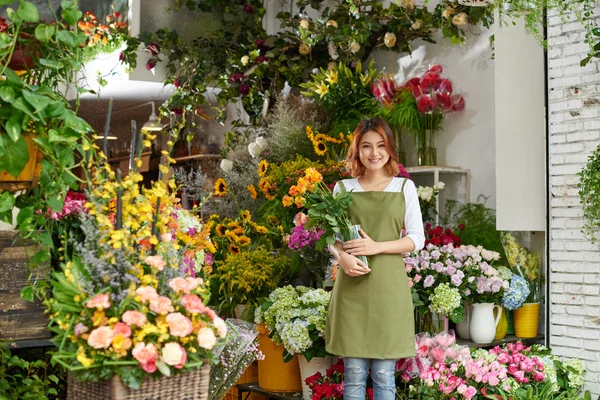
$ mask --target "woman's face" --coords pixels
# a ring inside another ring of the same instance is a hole
[[[390,155],[387,151],[382,135],[375,131],[368,131],[363,135],[359,144],[359,158],[361,162],[367,169],[375,171],[384,167],[390,159]]]

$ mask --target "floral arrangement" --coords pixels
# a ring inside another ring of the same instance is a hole
[[[216,268],[211,277],[215,282],[213,287],[217,287],[221,301],[218,308],[233,316],[233,310],[237,304],[245,304],[250,307],[258,306],[260,299],[265,297],[280,284],[285,283],[290,279],[291,267],[291,259],[282,251],[274,254],[262,248],[228,255],[226,259],[215,263]]]
[[[460,238],[449,228],[444,229],[443,227],[439,226],[433,227],[431,223],[426,223],[424,227],[425,233],[425,245],[431,243],[436,246],[452,244],[457,247],[460,246],[461,242]],[[464,229],[464,225],[459,225],[458,228],[460,230]]]
[[[505,309],[510,310],[515,310],[521,307],[526,300],[530,293],[529,285],[526,280],[519,275],[513,274],[512,275],[509,270],[509,275],[510,284],[508,289],[503,296],[501,304]]]
[[[270,331],[270,336],[275,343],[282,344],[284,348],[284,360],[289,362],[295,354],[302,354],[309,361],[314,357],[325,357],[326,355],[324,335],[328,308],[331,294],[321,289],[313,289],[302,286],[295,287],[286,286],[274,290],[267,299],[255,312],[255,324],[264,323]]]
[[[344,133],[340,132],[338,138],[321,133],[315,133],[311,127],[307,125],[305,129],[306,134],[312,145],[315,153],[318,156],[324,156],[329,159],[340,162],[345,160],[347,152],[353,138],[353,134],[344,135]]]
[[[404,259],[409,280],[409,284],[412,288],[414,305],[418,312],[422,316],[429,312],[433,312],[445,314],[454,322],[459,323],[464,319],[463,299],[474,302],[493,302],[499,304],[504,292],[508,287],[508,282],[502,279],[498,271],[490,265],[499,258],[498,253],[485,250],[481,247],[463,246],[455,247],[451,244],[439,247],[429,243],[424,249],[405,255]]]
[[[115,173],[106,166],[97,170],[85,207],[88,212],[80,214],[84,242],[74,244],[74,254],[63,262],[60,269],[52,274],[52,297],[45,300],[51,314],[50,327],[56,334],[54,340],[58,349],[53,359],[84,381],[109,379],[117,373],[126,385],[133,388],[139,387],[147,374],[171,376],[181,370],[198,367],[207,362],[214,363],[213,347],[227,335],[227,325],[206,305],[209,295],[202,279],[186,276],[185,252],[195,250],[210,239],[198,233],[198,241],[183,248],[178,241],[183,237],[172,234],[173,230],[190,234],[188,227],[179,228],[173,224],[194,219],[183,210],[178,210],[178,219],[172,216],[176,198],[168,194],[165,182],[157,182],[149,189],[140,189],[141,175],[132,171],[124,180],[115,179]]]
[[[343,398],[344,388],[344,379],[345,369],[343,359],[339,357],[339,360],[330,368],[326,370],[326,374],[324,377],[321,371],[307,378],[305,382],[312,392],[312,400],[335,400]],[[373,400],[373,387],[367,387],[367,396],[368,400]]]
[[[226,322],[228,329],[228,340],[224,347],[220,349],[219,359],[219,363],[212,367],[210,373],[209,400],[220,400],[224,398],[228,391],[250,365],[253,361],[265,359],[262,353],[257,346],[257,341],[258,333],[254,328],[253,324],[243,321],[232,319],[228,319]]]
[[[419,202],[423,219],[425,221],[433,219],[437,213],[436,206],[436,200],[439,194],[439,192],[445,188],[445,183],[440,181],[436,183],[431,187],[427,186],[426,187],[422,186],[417,186],[417,195],[419,199]]]
[[[120,47],[127,40],[128,34],[128,26],[120,12],[116,11],[113,4],[113,12],[104,18],[104,23],[98,20],[94,14],[88,11],[84,13],[82,17],[77,23],[77,27],[88,37],[82,46],[90,48],[101,47],[101,52],[108,52],[113,51]],[[93,57],[94,53],[90,53],[88,57]]]
[[[298,212],[294,218],[294,227],[287,239],[288,247],[303,259],[305,267],[311,272],[315,279],[317,286],[321,287],[322,283],[326,278],[326,270],[331,257],[327,252],[319,250],[315,248],[317,242],[325,231],[317,227],[307,228],[308,216],[302,212]]]
[[[535,254],[531,253],[517,242],[515,236],[508,232],[501,233],[501,239],[507,259],[509,265],[513,272],[525,279],[529,287],[530,293],[526,301],[534,303],[540,301],[540,288],[542,280],[541,261],[541,256],[539,253]]]

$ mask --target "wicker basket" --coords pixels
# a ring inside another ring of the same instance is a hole
[[[124,385],[117,375],[109,381],[82,383],[73,377],[72,374],[68,374],[67,400],[206,400],[208,396],[210,366],[204,365],[203,367],[181,374],[170,377],[163,377],[158,379],[146,378],[139,389],[131,389]]]

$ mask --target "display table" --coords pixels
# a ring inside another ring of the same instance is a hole
[[[279,392],[272,392],[264,390],[259,387],[257,382],[253,382],[251,383],[237,384],[236,386],[238,390],[238,400],[247,400],[251,393],[256,393],[265,396],[269,399],[280,400],[297,400],[302,399],[302,392],[287,392],[283,393]],[[244,392],[246,394],[244,397]]]

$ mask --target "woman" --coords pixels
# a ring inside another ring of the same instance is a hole
[[[353,200],[348,212],[352,223],[361,225],[361,239],[334,243],[331,250],[345,273],[338,273],[331,298],[325,336],[327,351],[344,358],[345,370],[344,399],[365,400],[366,380],[370,361],[375,400],[394,400],[396,391],[394,375],[396,359],[415,356],[413,309],[410,289],[401,253],[409,252],[421,249],[424,244],[424,233],[421,212],[414,183],[407,179],[394,177],[398,174],[395,144],[392,131],[384,120],[376,118],[362,120],[357,126],[347,159],[347,167],[354,178],[337,182],[333,192],[348,191]],[[363,264],[356,256],[368,256],[368,265]],[[403,226],[408,233],[402,238]]]

